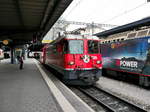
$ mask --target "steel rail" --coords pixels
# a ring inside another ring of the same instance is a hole
[[[79,87],[78,89],[87,95],[100,104],[110,111],[113,112],[146,112],[148,111],[144,109],[140,107],[138,107],[138,106],[126,101],[119,97],[115,96],[112,94],[100,89],[101,88],[93,87],[87,88],[83,88]]]

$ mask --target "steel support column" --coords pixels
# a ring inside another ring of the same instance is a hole
[[[10,51],[11,49],[11,64],[14,64],[14,47],[11,47]]]

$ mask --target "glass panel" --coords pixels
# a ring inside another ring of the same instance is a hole
[[[146,35],[148,31],[149,30],[146,30],[138,32],[138,36],[137,34],[138,37],[142,36],[146,36]]]
[[[149,36],[150,34],[150,29],[148,34]]]
[[[83,40],[69,40],[69,48],[70,54],[83,54]]]
[[[63,46],[63,50],[64,54],[67,54],[69,50],[68,49],[68,41],[65,40]]]
[[[89,40],[88,43],[88,53],[91,54],[99,53],[98,41],[93,40]]]
[[[136,33],[132,33],[128,34],[128,37],[126,38],[132,38],[136,36]]]

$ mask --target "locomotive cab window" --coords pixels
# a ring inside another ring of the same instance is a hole
[[[83,54],[83,40],[69,40],[69,50],[70,54]]]
[[[69,50],[68,49],[68,41],[66,40],[62,43],[64,43],[63,46],[63,53],[66,54],[67,54]]]
[[[88,42],[88,53],[91,54],[99,53],[98,41],[90,40]]]

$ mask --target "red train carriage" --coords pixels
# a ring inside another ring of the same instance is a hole
[[[55,69],[62,74],[63,78],[63,80],[66,84],[79,85],[91,85],[95,83],[99,78],[101,75],[102,63],[101,55],[99,49],[98,42],[99,44],[99,39],[96,37],[85,37],[78,35],[66,35],[65,37],[61,37],[50,44],[46,45],[43,49],[42,60],[43,63],[48,65]]]

